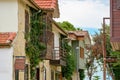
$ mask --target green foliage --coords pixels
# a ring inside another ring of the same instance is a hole
[[[92,80],[100,80],[100,76],[92,76],[95,78]]]
[[[120,80],[120,71],[119,73],[120,69],[120,65],[115,66],[113,67],[113,71],[115,75],[115,80]]]
[[[61,22],[63,23],[59,22],[58,21],[58,25],[64,30],[71,31],[75,31],[77,29],[74,27],[75,26],[70,23],[71,22],[65,21]]]
[[[80,80],[84,80],[85,76],[84,71],[85,70],[81,69],[80,68],[79,73]]]
[[[80,28],[75,28],[77,29],[75,30],[82,31],[82,29]]]
[[[30,60],[30,66],[31,76],[31,80],[34,80],[35,75],[35,71],[36,67],[39,63],[40,59],[40,55],[41,51],[45,49],[45,45],[42,43],[41,43],[39,39],[41,34],[43,33],[41,32],[42,30],[41,31],[42,27],[41,29],[42,25],[40,21],[40,14],[37,14],[33,12],[32,16],[31,17],[31,24],[29,33],[26,33],[25,37],[26,35],[26,53]]]
[[[110,43],[110,28],[107,24],[106,26],[106,48],[107,56],[117,57],[116,58],[118,59],[116,63],[111,63],[110,66],[112,70],[115,75],[115,80],[119,80],[120,79],[120,75],[119,77],[120,73],[119,71],[120,69],[120,59],[119,61],[120,56],[120,52],[118,51],[113,51]]]
[[[66,66],[62,66],[62,73],[64,77],[68,80],[70,80],[73,73],[73,71],[74,71],[76,66],[75,65],[75,59],[74,54],[72,50],[71,46],[69,46],[67,42],[64,42],[64,47],[67,53],[66,56]]]
[[[67,53],[65,58],[66,62],[66,66],[62,66],[62,74],[67,80],[71,80],[71,75],[72,77],[73,71],[74,71],[76,67],[75,62],[75,58],[74,53],[71,46],[70,47],[66,41],[65,40],[63,46],[66,51],[66,53]],[[64,30],[71,31],[75,31],[76,29],[71,23],[67,21],[63,21],[62,23],[60,22],[58,22],[58,25]],[[79,29],[80,29],[80,28],[79,27]]]
[[[116,57],[117,61],[118,62],[112,64],[114,65],[111,67],[120,66],[120,52],[117,51],[113,51],[111,54],[112,57]]]
[[[105,33],[106,37],[106,47],[105,45],[106,49],[106,53],[108,53],[106,55],[110,57],[116,57],[118,59],[116,63],[107,63],[110,67],[110,71],[111,69],[114,74],[115,78],[115,80],[119,80],[120,78],[119,74],[120,75],[119,69],[120,71],[120,59],[119,61],[120,57],[120,52],[118,51],[113,51],[110,43],[110,29],[109,25],[106,25],[105,27],[105,31],[106,35]],[[97,36],[101,37],[101,39],[102,39],[102,36],[103,35],[102,32],[103,31],[101,28],[101,34]],[[96,41],[99,41],[102,42],[101,43],[103,42],[101,41],[103,40],[100,41],[100,39],[98,39],[96,36]],[[97,51],[99,50],[98,48]],[[101,45],[100,43],[99,46],[100,45]],[[101,49],[101,51],[102,51],[102,50]],[[101,58],[102,58],[102,57],[101,56]],[[102,61],[101,60],[101,62],[102,62]]]

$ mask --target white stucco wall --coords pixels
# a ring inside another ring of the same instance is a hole
[[[18,28],[18,7],[17,0],[0,0],[0,32],[17,32]]]
[[[60,36],[58,32],[54,31],[53,30],[54,36],[54,47],[59,47],[59,40]]]
[[[59,42],[60,34],[65,35],[67,34],[63,33],[53,22],[52,27],[52,31],[54,34],[54,47],[59,47]]]
[[[81,58],[79,58],[79,69],[85,69],[86,68],[85,63],[86,65],[86,60]]]
[[[85,53],[86,52],[85,49],[85,45],[83,41],[79,41],[79,46],[83,48],[84,48],[84,60],[83,58],[79,58],[79,69],[85,69],[86,67],[85,66],[86,62]],[[80,54],[79,53],[79,55],[80,55]]]
[[[0,47],[0,80],[13,80],[12,77],[13,77],[12,73],[13,69],[12,60],[13,62],[13,48],[3,48],[1,49]]]
[[[59,47],[59,43],[60,33],[59,29],[55,26],[57,25],[52,24],[52,31],[54,34],[54,47]]]
[[[85,48],[84,47],[85,45],[83,41],[79,41],[79,47]]]

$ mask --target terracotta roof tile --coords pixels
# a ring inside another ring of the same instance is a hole
[[[13,41],[16,35],[16,33],[14,32],[3,32],[1,33],[0,31],[0,45],[9,44]]]
[[[90,41],[90,37],[88,31],[69,31],[68,34],[70,39],[72,39],[73,40],[77,38],[75,37],[83,37],[86,38],[87,36]]]
[[[88,32],[86,31],[70,31],[67,33],[72,33],[76,35],[77,36],[84,36],[88,35]]]
[[[47,10],[51,9],[55,9],[56,8],[57,0],[34,0],[37,5],[42,9],[47,9]]]

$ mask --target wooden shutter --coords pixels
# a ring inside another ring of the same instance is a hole
[[[84,60],[84,48],[80,47],[80,58],[83,58]]]
[[[28,11],[25,10],[25,33],[28,33],[29,31],[29,15]]]
[[[52,59],[52,55],[54,44],[54,34],[50,31],[45,32],[47,33],[46,37],[47,41],[46,39],[47,45],[47,49],[46,58],[48,59]]]

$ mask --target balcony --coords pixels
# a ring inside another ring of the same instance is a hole
[[[40,42],[44,43],[46,47],[46,49],[45,50],[41,52],[40,57],[42,59],[47,60],[51,60],[52,58],[52,52],[54,51],[52,51],[54,44],[54,33],[53,35],[52,31],[46,30],[48,31],[43,31],[43,33],[40,37]]]
[[[58,66],[66,66],[65,57],[66,51],[64,49],[57,47],[55,47],[52,54],[52,59],[50,60],[50,64]]]

